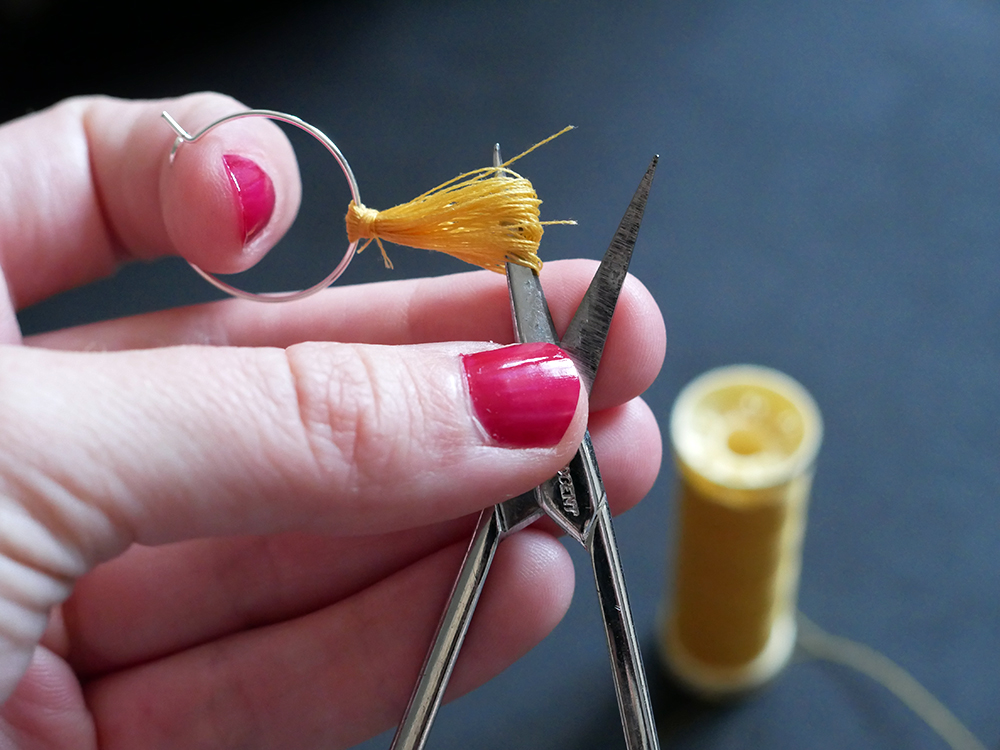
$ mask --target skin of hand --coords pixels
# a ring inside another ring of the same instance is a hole
[[[294,155],[281,130],[267,120],[240,120],[217,130],[167,164],[174,135],[158,117],[165,108],[190,130],[245,107],[219,94],[198,94],[164,102],[129,102],[100,97],[71,99],[0,127],[0,632],[0,748],[345,748],[398,722],[480,509],[544,482],[571,459],[588,423],[614,512],[626,510],[649,491],[660,467],[661,442],[656,420],[640,396],[658,374],[666,348],[663,318],[648,291],[631,276],[624,285],[598,377],[589,399],[574,373],[542,374],[564,396],[561,414],[512,396],[501,411],[515,421],[492,432],[467,363],[513,338],[504,278],[488,272],[333,288],[305,300],[276,306],[231,300],[60,330],[22,340],[14,313],[23,307],[113,272],[120,263],[176,253],[214,273],[246,269],[276,242],[294,219],[301,190]],[[539,642],[564,615],[573,592],[573,567],[553,524],[542,521],[502,543],[448,691],[451,699],[487,681]],[[597,266],[583,260],[548,263],[541,274],[557,329],[564,330]],[[274,204],[248,212],[234,192],[234,163],[269,180]],[[558,434],[541,436],[526,427],[535,409],[559,424]],[[497,383],[519,383],[498,370],[483,391],[488,402]],[[519,346],[501,354],[522,363]]]

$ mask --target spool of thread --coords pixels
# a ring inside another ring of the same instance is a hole
[[[793,652],[796,638],[796,602],[807,506],[814,466],[822,436],[822,421],[816,402],[797,381],[773,369],[747,364],[714,369],[696,378],[681,391],[671,412],[670,435],[678,476],[677,501],[677,544],[673,586],[661,609],[659,636],[661,657],[672,674],[690,690],[707,699],[735,697],[766,684],[782,670]]]

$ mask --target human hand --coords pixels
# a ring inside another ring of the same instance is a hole
[[[157,119],[164,108],[193,127],[242,107],[222,96],[200,94],[167,103],[76,98],[0,129],[0,537],[0,748],[348,747],[398,722],[471,532],[476,511],[544,481],[570,460],[588,422],[614,511],[630,507],[649,490],[660,464],[660,437],[654,418],[639,396],[660,370],[665,342],[662,319],[648,292],[632,277],[624,286],[590,402],[574,377],[558,369],[545,382],[563,403],[554,433],[541,435],[524,420],[550,401],[503,406],[513,420],[494,438],[486,434],[470,395],[462,358],[512,340],[505,279],[490,272],[335,288],[298,302],[275,305],[230,300],[53,332],[21,341],[14,310],[109,273],[121,261],[177,253],[215,273],[244,269],[271,246],[294,219],[299,189],[293,153],[274,123],[247,119],[218,130],[166,167],[173,134]],[[453,698],[491,678],[537,643],[562,618],[573,592],[573,568],[552,524],[541,522],[502,544],[448,691]],[[226,153],[252,160],[271,178],[276,200],[265,224],[250,233],[222,163]],[[563,330],[596,268],[590,261],[547,263],[542,276],[557,328]]]

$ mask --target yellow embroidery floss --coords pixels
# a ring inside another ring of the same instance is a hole
[[[693,380],[679,395],[671,412],[670,433],[678,474],[678,539],[672,598],[661,610],[659,645],[666,666],[680,682],[703,697],[720,698],[737,695],[765,684],[782,670],[793,652],[796,638],[796,600],[808,498],[816,458],[822,438],[822,419],[814,400],[800,384],[778,371],[758,366],[743,365],[714,369]]]
[[[530,181],[510,169],[508,165],[573,128],[569,126],[499,166],[479,169],[461,174],[406,203],[380,212],[351,200],[345,220],[350,242],[367,240],[358,246],[359,253],[373,241],[378,245],[388,268],[392,266],[381,240],[411,247],[446,253],[471,264],[502,273],[507,261],[540,270],[543,263],[537,254],[544,225],[577,223],[573,221],[540,221],[539,199]]]

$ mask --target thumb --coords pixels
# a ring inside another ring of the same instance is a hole
[[[465,514],[531,489],[569,462],[587,426],[587,395],[569,358],[552,344],[530,344],[483,350],[479,344],[443,344],[395,347],[310,343],[285,349],[184,347],[115,353],[70,353],[15,347],[1,348],[0,426],[0,608],[13,613],[0,621],[0,698],[10,693],[41,634],[50,608],[67,597],[73,581],[99,562],[113,557],[132,543],[155,544],[211,535],[262,534],[302,528],[345,534],[367,534],[423,525]]]

